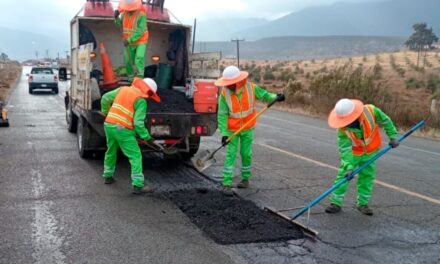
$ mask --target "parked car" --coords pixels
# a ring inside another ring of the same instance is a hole
[[[59,92],[58,87],[58,78],[57,74],[55,74],[52,68],[46,67],[33,67],[30,74],[28,76],[29,89],[29,93],[32,94],[35,89],[48,89],[52,90],[56,95]]]

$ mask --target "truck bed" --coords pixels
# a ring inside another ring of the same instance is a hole
[[[150,100],[148,100],[148,113],[156,114],[173,113],[196,113],[194,109],[193,103],[186,98],[185,94],[179,91],[168,89],[158,89],[158,94],[161,99],[160,103]]]

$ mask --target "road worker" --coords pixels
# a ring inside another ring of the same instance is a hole
[[[335,107],[330,114],[328,120],[329,126],[337,129],[339,151],[341,158],[341,164],[335,182],[336,183],[352,174],[353,170],[365,163],[377,154],[381,146],[382,142],[379,128],[382,127],[385,131],[390,140],[389,144],[392,148],[396,148],[400,144],[396,140],[398,133],[392,121],[382,110],[375,106],[370,104],[365,105],[359,100],[342,99],[337,102]],[[372,191],[376,172],[376,163],[374,162],[359,173],[357,181],[357,209],[362,213],[366,215],[373,215],[373,211],[368,205],[372,195]],[[346,182],[333,192],[330,199],[331,204],[324,210],[331,214],[340,212],[343,204],[345,194],[350,182]]]
[[[256,100],[261,100],[266,102],[279,101],[284,101],[285,98],[283,94],[276,94],[268,92],[264,89],[248,80],[249,72],[241,71],[235,66],[227,66],[223,72],[223,76],[215,82],[216,86],[222,87],[221,94],[219,98],[218,121],[219,129],[222,135],[222,144],[227,142],[228,137],[230,136],[249,120],[256,116]],[[239,144],[242,163],[241,172],[241,182],[236,186],[239,188],[248,188],[251,175],[252,151],[252,144],[254,137],[254,128],[256,124],[256,119],[234,138],[228,143],[223,172],[223,185],[222,192],[228,196],[233,196],[232,185],[237,153]]]
[[[118,149],[120,148],[123,154],[128,158],[131,165],[131,175],[133,190],[133,194],[141,194],[147,192],[151,192],[152,188],[144,185],[144,178],[142,166],[142,155],[136,137],[137,135],[143,143],[147,143],[155,148],[156,144],[145,127],[145,120],[147,109],[146,97],[160,103],[160,97],[156,94],[157,88],[155,81],[149,78],[141,79],[135,77],[131,86],[122,87],[107,93],[101,98],[101,111],[106,116],[104,126],[107,143],[107,150],[105,154],[103,176],[105,180],[105,184],[110,184],[114,182],[114,175]]]
[[[135,75],[140,78],[143,78],[145,63],[145,59],[149,34],[147,27],[147,17],[141,0],[121,0],[119,4],[119,9],[115,11],[114,18],[115,16],[115,24],[123,29],[123,40],[125,48],[124,51],[124,59],[128,76],[130,83]],[[135,69],[131,68],[134,63]]]

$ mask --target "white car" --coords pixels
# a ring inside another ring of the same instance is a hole
[[[55,73],[52,68],[48,67],[33,67],[30,74],[28,76],[29,89],[29,93],[32,94],[34,90],[39,89],[47,89],[52,90],[56,95],[58,92],[58,77]]]

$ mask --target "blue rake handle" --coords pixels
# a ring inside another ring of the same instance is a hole
[[[376,155],[364,164],[356,169],[350,176],[346,177],[335,184],[329,189],[323,193],[318,197],[296,213],[291,219],[292,220],[297,218],[307,211],[312,207],[317,204],[336,189],[346,182],[351,180],[356,175],[372,163],[378,159],[392,149],[392,146],[388,146],[382,150]],[[409,136],[415,131],[425,124],[424,119],[417,124],[409,130],[398,139],[398,142],[401,142]]]

